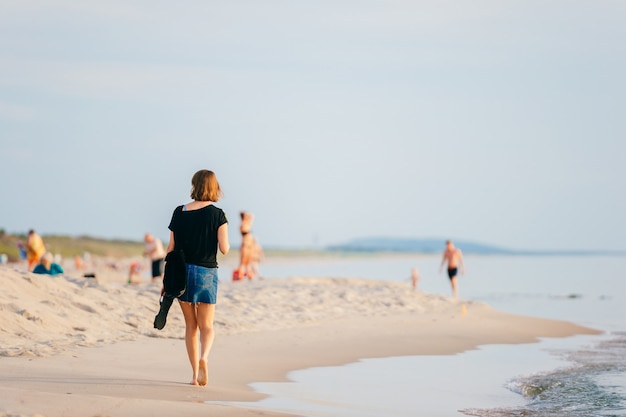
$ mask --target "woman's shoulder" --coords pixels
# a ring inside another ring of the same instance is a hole
[[[225,216],[225,214],[224,210],[219,207],[212,204],[206,207],[210,209],[208,211],[212,213],[214,215]]]
[[[183,211],[184,207],[184,205],[180,205],[176,206],[173,212],[173,214],[175,214]]]
[[[226,214],[221,208],[212,204],[208,207],[212,207],[211,212],[213,216],[217,217],[220,224],[226,223],[228,222]]]

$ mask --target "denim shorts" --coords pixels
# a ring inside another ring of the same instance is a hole
[[[208,268],[192,264],[187,264],[186,267],[187,275],[186,290],[179,298],[180,301],[198,303],[216,304],[216,300],[218,287],[218,277],[217,268]]]

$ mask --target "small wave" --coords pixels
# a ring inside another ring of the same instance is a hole
[[[571,366],[548,372],[518,377],[508,382],[505,387],[527,399],[527,404],[521,407],[484,409],[469,409],[460,411],[465,414],[471,416],[498,417],[553,417],[626,416],[626,337],[625,333],[614,334],[610,339],[601,342],[591,348],[565,353],[566,358],[571,362]]]

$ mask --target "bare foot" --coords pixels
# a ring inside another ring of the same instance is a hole
[[[208,381],[208,371],[207,364],[205,360],[201,359],[199,362],[199,369],[197,381],[200,386],[204,386],[207,385]]]
[[[189,383],[192,385],[197,386],[199,385],[197,381],[198,380],[193,380],[193,381]]]

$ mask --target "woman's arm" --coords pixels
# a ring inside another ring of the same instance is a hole
[[[174,238],[174,234],[171,230],[170,232],[170,237],[167,249],[167,253],[168,253],[174,250],[175,243]]]
[[[230,246],[228,234],[228,223],[223,223],[218,229],[218,244],[220,252],[225,255],[229,252]]]

